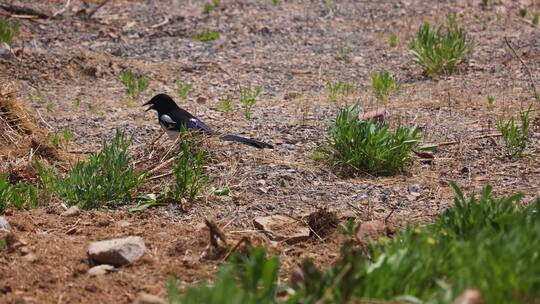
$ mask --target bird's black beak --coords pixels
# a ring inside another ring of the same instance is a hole
[[[154,109],[154,104],[150,101],[149,101],[141,106],[144,106],[142,107],[150,105],[150,107],[149,107],[145,110],[146,112],[150,110]]]

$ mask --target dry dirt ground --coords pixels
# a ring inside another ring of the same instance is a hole
[[[228,187],[231,192],[227,197],[203,196],[186,213],[173,206],[132,214],[125,209],[83,212],[78,218],[64,218],[58,201],[36,210],[8,210],[6,216],[26,252],[0,252],[0,303],[130,303],[142,291],[165,297],[165,281],[170,273],[189,283],[212,277],[221,261],[200,258],[209,242],[204,218],[215,219],[233,246],[242,236],[269,247],[271,252],[282,257],[283,279],[303,257],[312,257],[321,265],[330,265],[339,253],[340,241],[337,230],[327,237],[294,244],[271,243],[251,223],[256,216],[283,214],[299,219],[323,206],[337,213],[339,218],[354,217],[359,221],[388,218],[398,226],[408,221],[427,222],[453,202],[448,180],[454,180],[468,193],[478,192],[485,184],[491,184],[497,194],[524,191],[527,200],[540,194],[540,119],[533,122],[533,133],[524,157],[514,161],[499,158],[505,145],[498,136],[485,136],[496,132],[495,123],[500,114],[516,114],[534,101],[526,71],[502,39],[508,37],[537,80],[540,63],[540,31],[530,25],[530,15],[523,19],[516,14],[521,6],[532,12],[540,10],[538,1],[493,0],[487,9],[480,8],[480,1],[369,1],[335,0],[332,12],[323,1],[283,1],[275,7],[270,0],[221,1],[221,8],[205,16],[202,1],[171,0],[155,1],[109,1],[90,18],[85,17],[100,2],[72,0],[65,13],[50,19],[22,16],[0,9],[0,14],[19,21],[22,29],[13,46],[18,59],[0,60],[0,81],[17,84],[17,98],[27,105],[42,133],[73,131],[73,142],[60,152],[68,160],[84,157],[84,153],[98,150],[102,141],[111,138],[118,127],[135,138],[131,153],[137,156],[139,168],[151,170],[160,160],[149,144],[160,132],[154,113],[146,112],[139,106],[155,93],[166,92],[216,130],[257,138],[274,144],[276,149],[262,151],[212,138],[203,144],[208,153],[209,187]],[[358,176],[342,177],[325,164],[308,159],[316,147],[326,143],[326,131],[338,108],[359,99],[367,112],[376,106],[369,87],[369,74],[384,68],[397,76],[402,88],[391,96],[386,107],[390,124],[415,124],[423,128],[425,143],[442,143],[431,163],[416,162],[406,174],[389,177]],[[407,43],[423,21],[444,22],[447,14],[453,12],[478,45],[469,63],[458,74],[430,79],[412,62]],[[89,278],[85,251],[90,241],[140,234],[149,248],[143,260],[101,278]],[[150,88],[130,104],[119,76],[126,69],[134,69],[150,79]],[[244,119],[238,100],[239,87],[249,84],[262,87],[262,94],[256,104],[252,120]],[[338,80],[357,82],[356,93],[331,104],[326,101],[326,82]],[[4,1],[51,15],[63,8],[65,1]],[[237,106],[229,115],[217,110],[220,96],[233,95]],[[180,102],[175,90],[177,80],[194,83],[188,99]],[[202,43],[191,38],[206,29],[220,32],[220,39]],[[164,178],[145,185],[146,192],[157,192],[171,180]],[[487,112],[487,94],[495,97],[494,112]],[[390,34],[398,36],[398,47],[389,47]],[[344,50],[350,60],[343,62],[335,59]],[[4,153],[2,163],[17,162]],[[29,159],[30,148],[16,157]],[[171,143],[160,139],[158,145],[167,146]],[[23,258],[30,252],[36,259]],[[167,173],[167,167],[153,174]]]

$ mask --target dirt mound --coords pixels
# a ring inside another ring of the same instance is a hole
[[[4,82],[0,81],[0,174],[4,174],[9,171],[11,181],[11,173],[24,171],[27,172],[28,164],[32,162],[33,157],[37,156],[52,161],[60,161],[60,156],[57,150],[47,142],[46,132],[35,123],[36,119],[30,110],[21,102],[16,98],[17,87],[15,83],[11,82]],[[13,182],[32,180],[30,176],[21,179],[21,176],[25,176],[28,174],[14,174],[18,176]]]

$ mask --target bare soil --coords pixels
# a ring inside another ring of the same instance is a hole
[[[46,133],[72,130],[74,141],[56,151],[60,156],[54,160],[63,168],[99,148],[103,140],[111,139],[118,128],[133,136],[132,152],[138,169],[151,170],[160,164],[171,143],[163,138],[150,145],[161,132],[154,115],[139,106],[159,91],[169,93],[184,107],[221,133],[240,134],[273,143],[275,150],[260,150],[207,137],[201,144],[208,157],[209,187],[230,188],[230,196],[205,195],[185,211],[175,205],[132,214],[124,207],[115,210],[83,212],[78,218],[64,218],[59,202],[44,202],[45,207],[32,210],[8,210],[5,216],[13,227],[13,235],[22,245],[17,250],[0,252],[0,303],[131,303],[141,291],[165,297],[165,279],[173,274],[187,284],[214,277],[221,260],[206,257],[210,240],[204,219],[213,219],[224,233],[230,247],[245,237],[281,256],[283,280],[305,256],[325,267],[337,259],[342,242],[336,229],[302,243],[272,242],[252,225],[254,217],[281,214],[324,225],[307,215],[322,208],[337,214],[337,219],[388,220],[398,226],[408,222],[428,222],[453,202],[448,180],[456,181],[467,193],[477,193],[485,184],[491,184],[498,195],[524,191],[527,201],[540,194],[540,121],[537,110],[533,110],[533,133],[524,157],[515,161],[503,158],[504,144],[495,126],[499,115],[515,115],[535,102],[527,72],[502,39],[507,36],[531,71],[535,83],[540,65],[540,31],[530,25],[531,13],[540,10],[540,5],[533,1],[494,0],[486,10],[476,1],[336,1],[331,12],[323,1],[283,1],[276,7],[269,1],[221,1],[221,8],[206,15],[202,12],[203,2],[178,0],[150,1],[110,0],[90,18],[85,17],[101,2],[74,0],[62,15],[48,19],[25,16],[0,9],[0,14],[21,22],[21,30],[12,47],[18,59],[0,59],[0,82],[17,84],[14,97],[23,103],[42,143],[47,144]],[[309,158],[316,147],[326,144],[326,134],[337,108],[359,99],[366,112],[380,107],[371,94],[369,74],[384,68],[397,76],[402,86],[386,103],[387,119],[393,125],[417,125],[423,128],[424,142],[441,144],[431,163],[417,161],[406,173],[391,177],[343,176],[334,168]],[[478,44],[470,62],[456,75],[427,78],[412,61],[407,45],[423,21],[443,23],[449,13],[458,13],[460,23]],[[89,242],[129,235],[142,235],[148,247],[147,253],[141,261],[103,277],[89,277],[85,251]],[[31,165],[36,150],[26,142],[32,134],[24,133],[21,137],[0,137],[0,170],[19,177],[16,181],[34,181],[32,175],[14,174],[13,167]],[[150,79],[149,89],[131,103],[119,78],[125,69],[133,69]],[[262,93],[254,108],[252,121],[244,119],[238,99],[239,88],[248,84],[262,87]],[[332,103],[326,101],[326,83],[337,80],[357,82],[355,94]],[[51,15],[63,8],[65,1],[2,1]],[[193,82],[193,89],[186,101],[177,97],[175,81]],[[231,114],[218,111],[219,97],[231,95],[237,104]],[[142,189],[148,193],[158,193],[171,179],[154,179]],[[202,42],[192,39],[206,29],[222,34],[216,41]],[[487,95],[495,96],[494,111],[487,111]],[[516,15],[519,7],[527,7],[529,14],[525,19]],[[398,47],[389,47],[389,35],[397,35]],[[7,147],[21,140],[17,153],[7,152]],[[152,177],[169,172],[169,165],[152,172]],[[347,61],[335,59],[340,50],[347,49]],[[36,259],[25,258],[32,253]]]

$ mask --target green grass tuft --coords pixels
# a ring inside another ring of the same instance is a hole
[[[361,120],[359,116],[358,104],[353,106],[340,109],[335,122],[330,131],[330,136],[328,146],[322,150],[324,157],[335,164],[354,171],[360,171],[378,175],[394,174],[401,171],[413,161],[410,151],[420,143],[421,134],[418,129],[414,127],[407,128],[399,127],[393,131],[387,125],[368,120]]]
[[[379,101],[386,102],[387,98],[390,93],[399,89],[399,84],[395,79],[393,75],[391,75],[388,71],[384,70],[382,72],[371,74],[372,86],[373,92],[375,96]]]
[[[260,95],[261,91],[261,87],[259,86],[253,89],[250,84],[246,86],[242,87],[240,90],[240,100],[243,105],[244,111],[244,115],[247,119],[251,119],[252,115],[252,111],[251,113],[252,108],[255,104],[258,96]]]
[[[355,92],[356,88],[356,82],[352,81],[353,82],[334,81],[336,82],[328,82],[326,87],[327,93],[327,100],[330,102],[335,102],[341,97],[346,97],[353,94]]]
[[[10,21],[6,18],[2,17],[1,19],[0,17],[0,43],[5,43],[9,45],[11,44],[14,38],[17,34],[19,30],[20,27],[18,23],[14,21],[12,22]]]
[[[529,114],[531,110],[531,106],[527,111],[520,112],[520,120],[521,124],[518,126],[515,121],[515,117],[512,117],[506,122],[502,116],[497,123],[497,127],[502,134],[502,136],[506,144],[506,156],[509,158],[520,158],[527,145],[527,140],[531,131],[529,129],[531,120]]]
[[[220,38],[220,34],[217,32],[207,31],[209,30],[204,30],[201,34],[194,37],[193,39],[195,40],[204,42],[209,41],[216,40]]]
[[[69,205],[77,205],[84,209],[102,208],[106,206],[111,207],[130,202],[138,187],[144,181],[145,175],[136,173],[133,168],[131,160],[128,155],[127,150],[131,143],[130,139],[126,138],[124,134],[117,131],[115,136],[110,143],[103,142],[102,150],[90,156],[87,160],[78,162],[73,165],[65,177],[56,176],[53,168],[46,168],[38,162],[36,164],[43,188],[63,200]]]
[[[40,206],[40,202],[39,198],[40,193],[38,188],[30,184],[22,183],[14,184],[10,184],[9,180],[7,175],[0,175],[0,213],[2,213],[5,209],[9,207],[19,208],[34,208]]]
[[[454,72],[463,64],[468,61],[468,58],[474,49],[474,43],[471,42],[465,31],[457,26],[455,16],[450,16],[447,27],[440,26],[436,27],[426,22],[421,26],[419,30],[413,38],[410,44],[411,53],[415,62],[422,66],[426,75],[431,76],[439,74],[450,74]]]
[[[126,93],[131,102],[134,98],[138,96],[147,89],[149,82],[145,77],[131,70],[127,70],[122,73],[121,80],[124,85],[126,89]]]

